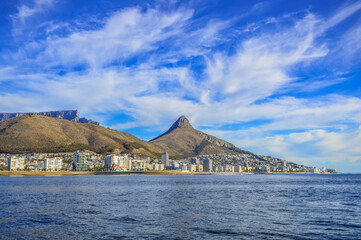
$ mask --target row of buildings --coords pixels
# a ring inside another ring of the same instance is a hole
[[[73,153],[43,154],[10,155],[0,154],[0,166],[5,167],[10,171],[18,170],[47,171],[86,171],[91,170],[104,171],[157,171],[168,170],[188,172],[224,172],[228,173],[235,172],[263,172],[267,173],[274,172],[295,172],[318,173],[332,173],[336,170],[323,168],[323,169],[304,166],[289,162],[276,158],[262,156],[246,153],[235,155],[220,154],[204,155],[178,160],[170,160],[168,153],[163,153],[160,159],[140,158],[134,155],[125,154],[121,155],[112,154],[104,156],[100,154],[78,151]]]
[[[10,171],[18,170],[41,171],[69,171],[73,170],[73,157],[78,154],[70,153],[33,153],[31,154],[0,154],[0,166],[4,171],[4,167],[5,168]],[[84,165],[82,170],[97,169],[102,168],[104,165],[103,156],[99,154],[93,153],[83,153],[83,155],[79,154],[77,156],[84,156]]]
[[[200,164],[207,165],[207,171],[209,170],[215,172],[241,172],[264,173],[278,172],[281,173],[334,173],[337,171],[333,169],[310,167],[286,161],[281,159],[268,156],[257,155],[247,152],[236,155],[224,154],[220,154],[202,155],[194,157],[183,159],[179,162],[194,164],[196,165]]]
[[[59,157],[55,157],[53,158],[45,158],[43,161],[41,168],[42,169],[50,171],[58,171],[62,170],[63,164],[63,159]],[[26,168],[26,158],[22,156],[10,156],[8,159],[8,171],[23,170],[27,169]]]

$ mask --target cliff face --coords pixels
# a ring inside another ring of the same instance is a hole
[[[67,111],[51,111],[47,112],[31,113],[0,113],[0,121],[2,121],[13,118],[21,116],[30,115],[53,116],[52,117],[64,119],[76,122],[87,123],[92,123],[98,125],[99,125],[99,123],[85,118],[81,118],[79,114],[78,110],[69,110]]]

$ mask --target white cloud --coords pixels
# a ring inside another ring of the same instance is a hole
[[[26,23],[25,22],[25,18],[29,17],[33,15],[37,12],[38,12],[38,10],[34,8],[30,8],[24,5],[23,5],[18,8],[18,15],[15,17],[19,19],[22,24]]]
[[[62,65],[69,66],[80,64],[86,64],[94,68],[100,68],[115,61],[122,62],[135,54],[140,54],[154,50],[159,47],[156,43],[182,33],[182,28],[187,20],[192,17],[193,11],[189,10],[180,10],[176,12],[168,13],[161,12],[155,9],[148,9],[145,13],[138,8],[128,8],[116,13],[109,18],[101,29],[93,30],[79,30],[64,38],[50,37],[47,41],[45,51],[40,54],[37,61],[44,62],[51,59],[50,65]]]
[[[319,31],[322,32],[327,30],[333,27],[343,21],[347,18],[361,9],[361,1],[357,1],[352,4],[346,6],[337,12],[326,21],[324,23],[321,27],[320,25]]]
[[[172,96],[181,99],[186,96],[193,97],[198,94],[197,85],[190,70],[186,67],[158,67],[159,63],[169,62],[173,57],[178,62],[181,56],[188,57],[202,54],[206,48],[218,41],[218,32],[227,26],[227,22],[212,21],[205,25],[194,29],[190,20],[194,10],[180,9],[165,13],[151,8],[143,11],[139,8],[126,8],[114,14],[104,21],[103,25],[92,30],[74,29],[72,34],[64,37],[50,36],[44,41],[30,43],[15,53],[4,55],[3,59],[9,62],[15,62],[17,66],[11,68],[12,72],[2,76],[3,81],[11,81],[16,80],[28,89],[27,96],[35,96],[41,92],[47,103],[59,107],[74,106],[85,112],[98,111],[122,110],[134,115],[137,99],[149,95],[156,95],[172,92]],[[82,71],[71,71],[63,76],[59,76],[49,68],[56,66],[68,69],[84,64],[88,66]],[[137,64],[130,67],[123,66],[123,62],[135,56],[141,58]],[[169,45],[168,52],[152,53],[160,47],[160,42]],[[67,24],[51,23],[52,29],[60,26],[65,29]],[[27,73],[27,68],[34,69],[31,71],[47,72],[47,74]],[[39,102],[38,107],[42,108],[43,104]],[[10,71],[4,67],[3,71]]]
[[[341,38],[339,43],[334,51],[336,52],[335,57],[335,58],[343,60],[339,64],[345,65],[349,65],[354,66],[359,64],[358,58],[359,58],[361,50],[361,25],[354,25],[356,26],[347,31],[347,33]]]
[[[208,61],[207,72],[210,79],[210,88],[216,90],[210,94],[216,95],[220,94],[226,97],[232,97],[237,103],[248,104],[272,95],[283,86],[295,80],[293,77],[288,74],[288,69],[295,64],[326,56],[328,51],[326,46],[314,44],[315,36],[314,32],[317,27],[318,20],[310,14],[302,20],[296,23],[292,29],[288,29],[282,32],[265,34],[258,37],[248,39],[240,44],[235,55],[229,57],[222,54],[215,55],[212,59]]]
[[[53,4],[56,1],[52,0],[34,0],[32,4],[33,5],[29,7],[28,5],[22,5],[18,7],[18,12],[17,14],[12,16],[13,21],[18,22],[22,23],[20,24],[25,24],[27,18],[31,17],[36,14],[44,10],[44,8],[49,6]]]
[[[336,85],[345,81],[347,81],[347,77],[337,76],[333,77],[331,76],[327,76],[325,77],[317,78],[316,80],[314,79],[310,79],[305,81],[301,81],[295,82],[288,84],[282,89],[281,88],[280,93],[285,92],[291,92],[295,93],[302,92],[313,92],[320,89],[334,85]]]

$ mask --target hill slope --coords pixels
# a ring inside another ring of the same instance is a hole
[[[171,127],[170,129],[161,135],[151,140],[150,143],[164,151],[168,152],[172,157],[187,157],[191,156],[211,154],[222,153],[234,154],[241,153],[250,153],[245,151],[238,148],[230,143],[220,139],[197,130],[192,127],[188,120],[185,116],[181,116]]]
[[[0,152],[17,153],[46,152],[61,152],[81,150],[89,150],[101,153],[114,151],[119,152],[136,154],[142,156],[159,157],[160,151],[150,144],[139,139],[131,134],[105,128],[94,124],[86,123],[79,123],[67,120],[51,117],[36,115],[24,116],[13,118],[0,122]]]

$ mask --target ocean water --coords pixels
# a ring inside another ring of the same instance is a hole
[[[32,176],[20,177],[0,176],[0,239],[361,239],[361,175],[351,174],[339,175],[163,175],[93,176]]]

